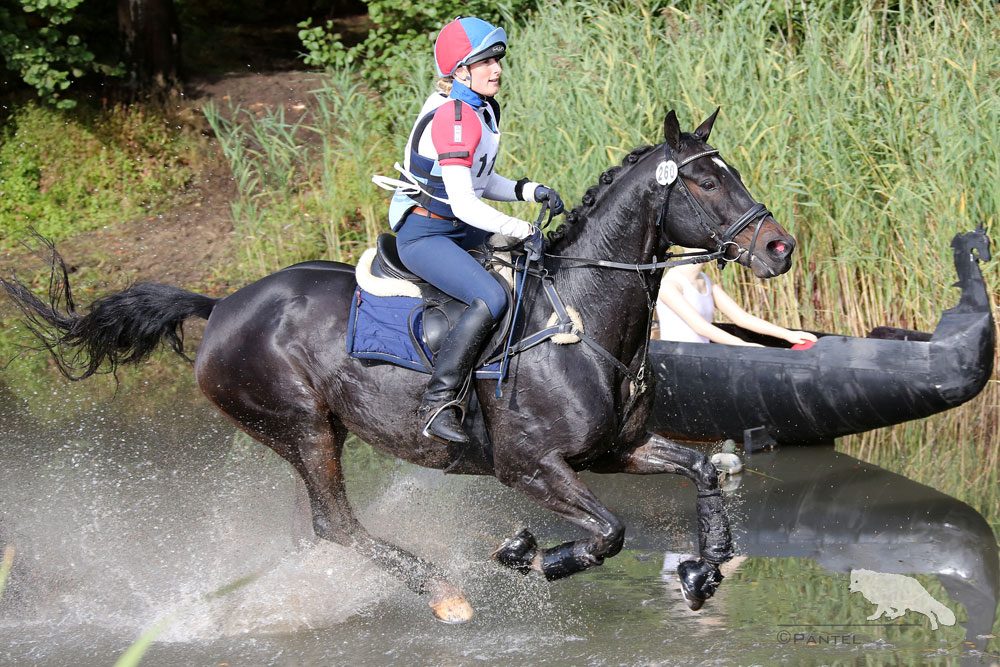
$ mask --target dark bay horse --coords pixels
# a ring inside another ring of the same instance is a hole
[[[507,567],[556,579],[599,565],[622,549],[625,527],[581,481],[576,471],[637,474],[680,473],[695,482],[701,558],[680,565],[682,589],[692,609],[700,607],[722,580],[717,566],[733,555],[717,474],[704,455],[647,432],[645,425],[652,405],[654,374],[647,372],[650,320],[662,272],[661,261],[671,244],[714,250],[718,257],[748,266],[761,279],[788,271],[795,242],[745,188],[739,176],[707,143],[718,110],[692,133],[681,133],[674,111],[666,116],[664,144],[636,149],[618,166],[606,171],[552,236],[544,264],[563,302],[577,311],[586,344],[541,344],[513,357],[501,398],[494,396],[494,382],[479,381],[477,389],[493,460],[465,464],[459,473],[492,475],[578,527],[587,536],[542,549],[526,530],[506,541],[492,556]],[[354,267],[332,262],[309,262],[276,272],[219,300],[157,283],[141,283],[92,303],[86,315],[76,314],[63,264],[53,248],[54,284],[46,304],[15,280],[2,282],[65,373],[75,380],[142,360],[164,339],[183,355],[180,327],[189,316],[209,319],[193,366],[201,390],[234,424],[287,459],[306,483],[316,536],[355,548],[425,596],[437,617],[448,622],[466,621],[473,613],[462,593],[436,565],[371,534],[357,520],[347,500],[341,466],[342,446],[350,431],[377,449],[422,466],[444,469],[455,460],[449,446],[423,437],[415,415],[426,377],[394,365],[365,363],[348,356],[345,341],[350,301],[356,287]],[[552,311],[537,280],[528,281],[521,308],[527,331],[543,328]]]

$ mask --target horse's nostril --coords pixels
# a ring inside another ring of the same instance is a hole
[[[787,244],[783,241],[777,240],[778,241],[773,241],[768,244],[768,249],[773,256],[782,257],[788,254],[789,248]]]

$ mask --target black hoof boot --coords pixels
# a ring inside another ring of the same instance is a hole
[[[714,595],[723,577],[718,567],[701,559],[684,561],[678,566],[677,570],[681,585],[682,592],[686,602],[691,610],[696,611],[702,607],[705,601]]]
[[[696,507],[699,525],[699,555],[709,562],[718,564],[730,560],[733,556],[733,546],[730,527],[721,490],[716,488],[708,491],[698,492]]]
[[[504,542],[492,555],[499,563],[522,574],[530,573],[532,563],[537,553],[537,544],[535,539],[528,529],[524,529]]]
[[[458,418],[459,411],[457,407],[447,406],[439,409],[423,405],[418,409],[418,418],[426,423],[422,432],[425,437],[447,443],[467,444],[470,440],[462,427],[461,422]]]
[[[543,550],[541,561],[542,572],[546,579],[551,581],[563,578],[602,564],[603,558],[590,553],[588,540],[578,540],[564,543],[555,547]]]

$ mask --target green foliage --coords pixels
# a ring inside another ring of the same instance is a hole
[[[73,107],[77,102],[63,96],[73,81],[89,73],[100,73],[117,76],[123,72],[121,65],[110,65],[100,62],[86,40],[88,36],[83,30],[78,9],[83,0],[0,0],[0,55],[6,68],[19,75],[24,82],[33,87],[41,98],[63,109]]]
[[[47,237],[57,241],[72,235],[153,211],[177,193],[192,177],[191,162],[195,153],[195,140],[169,126],[162,116],[137,107],[117,107],[103,113],[82,110],[69,115],[49,107],[28,104],[14,109],[0,132],[0,247],[12,247],[32,226]]]
[[[424,2],[400,2],[396,0],[366,0],[370,20],[374,25],[362,43],[349,47],[345,46],[342,35],[334,32],[333,22],[329,21],[323,26],[313,26],[311,18],[301,22],[299,36],[305,49],[303,59],[307,65],[328,69],[337,69],[359,65],[367,83],[375,89],[383,89],[393,83],[408,80],[412,73],[412,61],[421,58],[431,59],[433,55],[433,42],[439,28],[457,16],[475,16],[495,24],[507,23],[508,29],[515,20],[523,21],[537,5],[537,0],[503,0],[499,2],[487,0],[431,0]]]
[[[383,205],[382,193],[369,181],[373,165],[392,163],[393,149],[383,116],[372,115],[376,103],[362,88],[350,71],[333,72],[325,85],[314,93],[314,110],[310,123],[287,120],[283,110],[256,115],[235,107],[224,112],[211,106],[205,109],[206,118],[212,127],[229,162],[240,195],[231,202],[234,224],[245,245],[244,271],[250,276],[259,276],[295,262],[323,255],[336,260],[355,259],[379,231]]]
[[[342,34],[334,32],[334,24],[333,20],[328,20],[325,26],[313,26],[311,17],[297,24],[300,29],[298,35],[305,50],[301,57],[306,65],[321,68],[341,68],[347,66],[354,58],[348,56],[348,50],[342,42]]]

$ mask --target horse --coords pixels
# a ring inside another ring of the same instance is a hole
[[[474,610],[440,567],[367,531],[354,514],[345,491],[341,457],[346,436],[351,432],[378,450],[421,466],[463,474],[492,475],[585,532],[585,536],[543,549],[526,528],[501,544],[491,555],[503,566],[555,580],[598,566],[621,550],[626,526],[587,488],[577,472],[643,474],[678,473],[695,483],[700,555],[678,567],[684,597],[692,609],[699,609],[723,580],[718,566],[732,557],[732,543],[717,473],[704,454],[648,432],[646,425],[653,401],[654,374],[648,372],[647,347],[656,295],[671,244],[707,249],[710,257],[748,267],[757,278],[771,278],[789,270],[795,241],[745,187],[740,176],[708,142],[719,108],[692,132],[681,132],[674,110],[665,115],[663,144],[635,148],[619,165],[609,168],[549,236],[542,269],[525,281],[519,308],[526,329],[544,327],[552,312],[543,290],[551,287],[578,317],[574,330],[586,343],[535,345],[511,357],[502,392],[491,391],[493,381],[474,381],[491,456],[466,459],[456,469],[454,446],[424,437],[415,415],[425,383],[424,375],[394,365],[366,363],[348,355],[345,343],[349,307],[357,286],[353,265],[316,260],[285,268],[217,299],[160,283],[140,283],[94,301],[84,316],[76,312],[64,264],[52,245],[53,278],[47,303],[13,278],[1,281],[68,378],[79,379],[142,361],[163,341],[183,357],[183,322],[192,317],[208,319],[193,365],[199,389],[235,425],[285,458],[306,483],[315,536],[349,547],[366,556],[425,598],[437,619],[454,624],[470,620]]]

